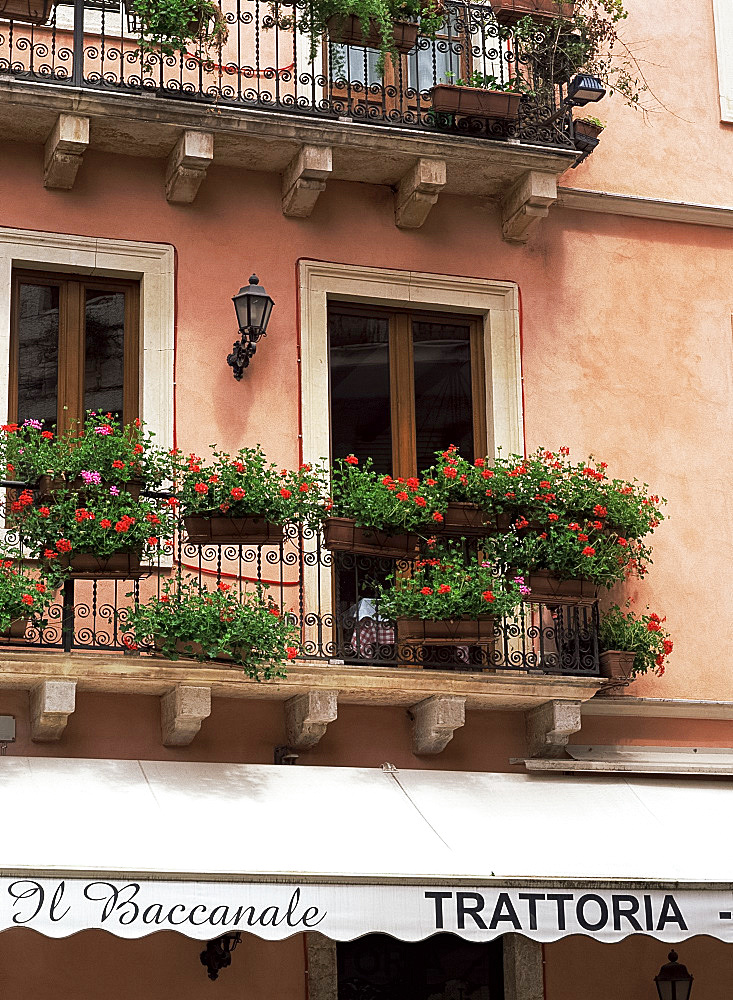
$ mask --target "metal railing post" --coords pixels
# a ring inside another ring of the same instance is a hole
[[[73,56],[72,71],[72,82],[75,87],[80,87],[83,85],[84,73],[84,0],[74,0]]]

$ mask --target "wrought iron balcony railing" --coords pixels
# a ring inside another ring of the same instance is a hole
[[[407,54],[387,59],[383,74],[377,71],[378,51],[322,38],[313,54],[309,37],[294,26],[309,0],[220,0],[230,33],[227,42],[207,54],[193,41],[185,53],[169,56],[142,54],[133,0],[75,0],[75,4],[57,4],[46,26],[0,20],[0,72],[21,79],[87,88],[108,93],[146,93],[224,107],[276,112],[318,119],[343,120],[433,132],[461,134],[572,149],[573,129],[570,110],[562,106],[568,81],[548,52],[552,47],[539,31],[530,44],[518,38],[514,29],[498,23],[489,3],[446,1],[446,19],[435,38],[421,37]],[[505,85],[521,79],[523,95],[515,118],[481,116],[435,109],[433,87],[462,79],[486,87],[488,76]]]
[[[598,613],[597,604],[536,604],[531,596],[514,617],[496,619],[492,629],[452,642],[403,637],[396,624],[381,613],[377,596],[378,583],[394,572],[409,572],[409,563],[349,553],[332,553],[324,548],[320,531],[288,525],[283,542],[274,545],[242,546],[192,545],[182,529],[175,537],[173,548],[139,580],[67,580],[47,616],[47,624],[41,630],[28,627],[25,642],[29,647],[130,653],[124,641],[127,616],[133,606],[160,593],[163,580],[178,572],[210,589],[222,580],[241,593],[259,583],[267,585],[269,596],[290,616],[300,632],[299,659],[354,665],[402,668],[409,667],[461,671],[511,671],[578,676],[599,674]]]

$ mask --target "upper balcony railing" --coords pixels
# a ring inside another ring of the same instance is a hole
[[[171,56],[142,53],[133,0],[102,0],[94,4],[77,0],[74,6],[59,3],[45,26],[0,20],[0,72],[21,79],[87,88],[108,93],[152,94],[215,106],[285,113],[313,119],[357,122],[438,133],[459,134],[556,147],[573,148],[571,111],[562,106],[567,84],[538,32],[530,46],[518,40],[512,28],[498,23],[489,3],[466,3],[446,0],[446,18],[435,38],[421,37],[407,54],[387,59],[383,73],[378,73],[378,50],[334,41],[324,36],[313,54],[309,36],[294,27],[309,0],[286,0],[270,3],[257,0],[222,0],[222,10],[230,31],[226,43],[206,53],[194,40],[184,53]],[[523,95],[513,117],[477,115],[435,108],[434,86],[462,80],[486,83],[487,76],[504,85],[521,79]]]
[[[181,523],[168,550],[137,579],[66,579],[45,617],[44,627],[27,626],[24,648],[130,653],[126,621],[131,608],[161,594],[163,581],[172,575],[195,580],[200,588],[215,589],[221,581],[241,595],[261,584],[298,631],[298,660],[367,667],[418,668],[471,672],[500,671],[577,676],[599,676],[598,602],[542,602],[530,596],[511,617],[495,618],[491,624],[476,622],[475,631],[455,641],[402,634],[398,623],[388,618],[380,608],[378,593],[389,574],[409,574],[411,562],[365,555],[326,550],[320,530],[286,524],[283,542],[261,545],[191,545]],[[21,542],[10,528],[6,540],[19,546],[21,561],[25,561]],[[143,656],[154,651],[144,645],[138,650]]]

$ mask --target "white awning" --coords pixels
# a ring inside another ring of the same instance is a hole
[[[58,937],[95,926],[127,938],[169,928],[203,940],[238,928],[273,940],[314,928],[339,941],[379,930],[405,940],[421,939],[442,929],[483,941],[512,930],[545,942],[580,932],[611,942],[633,933],[647,933],[669,942],[704,933],[733,942],[732,781],[648,777],[535,775],[411,770],[4,757],[0,759],[0,929],[21,925]]]

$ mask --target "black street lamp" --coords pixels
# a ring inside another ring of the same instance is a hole
[[[600,100],[605,96],[606,92],[600,79],[587,74],[578,74],[569,82],[567,97],[565,103],[574,106],[582,107]]]
[[[234,304],[241,339],[233,344],[233,351],[227,356],[227,362],[233,369],[234,379],[241,380],[245,371],[255,353],[258,341],[265,336],[267,327],[274,302],[259,282],[258,276],[254,274],[250,277],[248,286],[242,287],[232,300]]]
[[[685,966],[677,961],[678,956],[674,949],[668,954],[669,962],[663,965],[655,979],[659,1000],[689,1000],[693,979]]]

